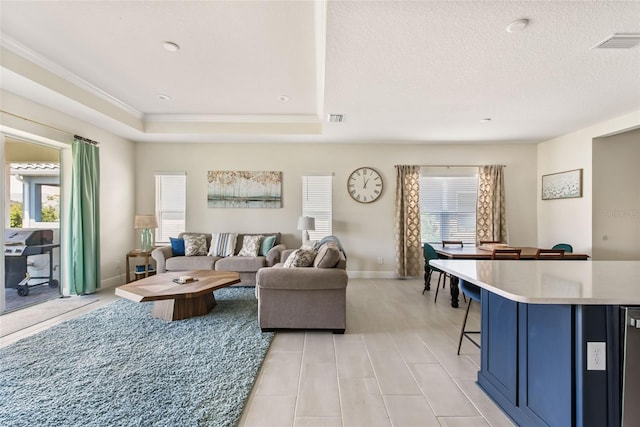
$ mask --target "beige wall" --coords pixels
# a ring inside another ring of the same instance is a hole
[[[614,134],[640,126],[640,111],[591,126],[573,133],[538,144],[537,159],[538,168],[537,179],[537,211],[538,239],[537,244],[541,247],[550,247],[559,242],[572,244],[575,252],[593,254],[592,238],[593,234],[593,219],[592,215],[593,199],[592,195],[594,190],[593,185],[592,149],[593,139]],[[565,171],[574,169],[583,169],[583,197],[574,199],[548,200],[541,200],[541,176],[548,174]]]
[[[136,212],[151,212],[154,208],[154,171],[187,171],[187,229],[195,231],[243,231],[258,232],[281,231],[288,247],[298,247],[301,241],[300,232],[296,230],[297,219],[301,212],[301,175],[323,172],[334,173],[333,198],[334,214],[333,231],[342,241],[349,259],[348,268],[352,277],[392,277],[395,259],[393,225],[393,204],[395,189],[395,164],[454,165],[506,164],[507,168],[505,173],[509,222],[510,243],[521,245],[534,245],[536,241],[535,209],[536,205],[536,146],[531,144],[513,145],[487,144],[467,145],[417,144],[278,144],[160,144],[138,143],[136,147]],[[211,209],[206,206],[206,173],[210,170],[274,170],[283,172],[283,209]],[[385,186],[381,198],[371,204],[361,204],[354,201],[347,195],[346,182],[349,173],[361,166],[374,167],[382,174]],[[385,259],[382,265],[377,264],[378,257]]]
[[[71,167],[71,151],[70,146],[74,133],[99,142],[101,171],[100,190],[101,239],[101,270],[103,287],[122,284],[124,279],[124,261],[126,252],[135,247],[133,224],[135,192],[134,172],[135,164],[134,144],[80,120],[27,100],[3,90],[0,94],[2,110],[18,116],[27,118],[32,121],[22,120],[8,114],[2,114],[2,131],[9,136],[13,135],[51,144],[61,148],[62,159],[61,163],[62,177],[63,222],[60,226],[65,227],[65,217],[68,218],[68,189],[70,185]],[[63,262],[62,287],[66,286],[64,265],[65,251],[62,250]]]
[[[640,129],[604,138],[593,139],[593,255],[594,259],[611,260],[640,260],[640,190],[637,186],[640,182]]]

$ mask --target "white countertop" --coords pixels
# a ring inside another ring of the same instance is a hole
[[[640,305],[640,261],[512,261],[448,260],[430,260],[433,266],[513,301],[535,304],[609,305]]]

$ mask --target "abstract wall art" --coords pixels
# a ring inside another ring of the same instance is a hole
[[[570,198],[577,198],[582,197],[582,169],[577,169],[564,172],[556,173],[542,176],[542,200],[546,200]]]
[[[208,171],[207,176],[208,183],[207,190],[207,200],[209,208],[282,208],[282,173],[278,171]]]

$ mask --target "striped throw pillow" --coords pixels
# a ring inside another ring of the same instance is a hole
[[[211,256],[220,256],[225,257],[234,255],[237,237],[237,233],[212,233],[211,246],[208,255]]]

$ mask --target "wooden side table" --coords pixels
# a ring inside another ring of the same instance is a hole
[[[144,277],[147,277],[153,273],[149,268],[149,264],[151,259],[151,251],[143,251],[140,249],[134,249],[136,250],[129,251],[126,255],[126,271],[126,283],[131,283],[130,258],[135,258],[140,257],[144,258]],[[134,273],[134,277],[138,278],[135,272]]]

